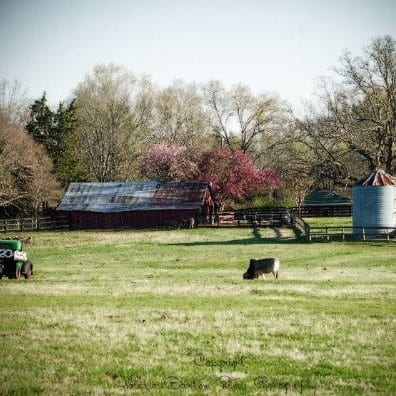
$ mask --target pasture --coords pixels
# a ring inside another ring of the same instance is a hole
[[[395,338],[396,242],[337,242],[307,243],[296,241],[289,229],[198,229],[188,230],[88,232],[40,232],[33,235],[33,244],[25,247],[36,266],[31,281],[0,280],[0,394],[94,394],[98,395],[151,394],[264,394],[269,395],[396,394]],[[280,278],[276,281],[272,275],[263,280],[242,280],[250,258],[276,256],[281,260]]]

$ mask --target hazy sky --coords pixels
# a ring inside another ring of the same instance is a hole
[[[123,65],[136,74],[148,74],[159,86],[165,86],[178,79],[188,82],[205,83],[212,79],[219,79],[229,87],[239,82],[247,84],[256,92],[275,92],[297,109],[303,99],[311,100],[319,75],[330,75],[330,68],[338,64],[338,60],[346,48],[358,55],[374,36],[389,34],[396,38],[396,0],[161,0],[0,0],[0,79],[19,80],[28,90],[29,96],[37,98],[46,90],[48,100],[54,104],[69,97],[76,86],[97,63],[113,63]]]

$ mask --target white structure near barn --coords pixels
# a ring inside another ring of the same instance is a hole
[[[357,182],[353,189],[353,220],[354,234],[388,234],[395,232],[396,222],[396,179],[382,170],[376,170],[375,172]]]

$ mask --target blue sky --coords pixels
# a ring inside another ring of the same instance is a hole
[[[346,49],[358,54],[375,36],[389,34],[396,38],[396,0],[190,0],[13,0],[0,0],[0,79],[19,80],[32,98],[39,97],[45,90],[50,103],[55,104],[71,96],[73,90],[97,63],[113,63],[123,65],[135,74],[147,74],[160,86],[165,86],[178,79],[188,82],[205,83],[212,79],[221,80],[228,86],[241,82],[250,86],[256,93],[274,92],[287,101],[296,109],[301,108],[302,100],[314,100],[313,92],[317,86],[319,76],[332,74],[330,68],[337,65],[339,58]]]

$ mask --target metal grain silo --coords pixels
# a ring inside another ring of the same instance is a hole
[[[386,234],[392,232],[392,230],[387,230],[386,227],[396,227],[396,179],[382,170],[378,170],[357,182],[353,189],[353,220],[354,234],[363,234],[362,227],[368,227],[363,231],[367,234]]]

